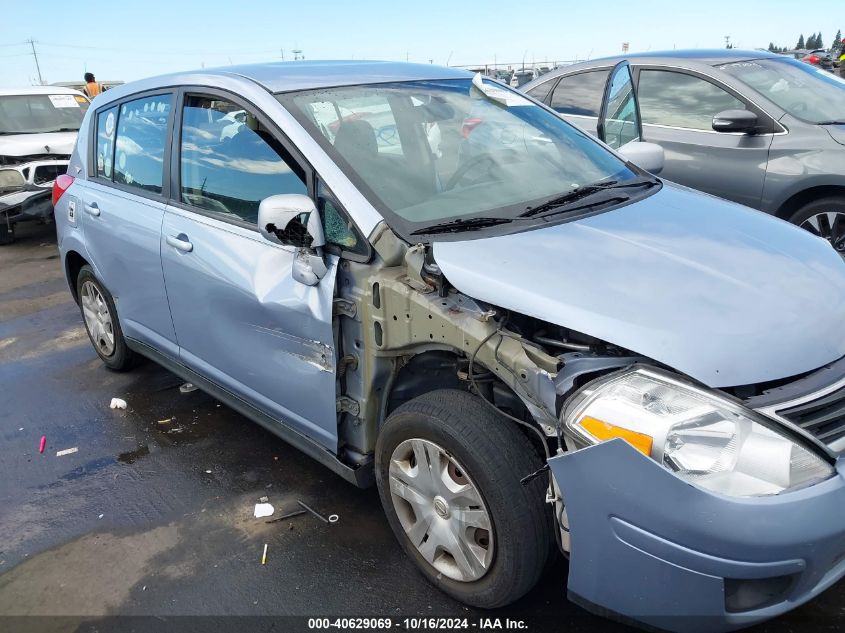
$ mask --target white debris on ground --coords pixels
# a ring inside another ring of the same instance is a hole
[[[71,448],[65,449],[57,451],[56,456],[58,457],[78,452],[78,447],[73,447]]]
[[[192,392],[198,389],[197,388],[194,384],[193,384],[189,382],[185,383],[179,387],[179,391],[184,394]]]
[[[273,515],[275,510],[272,504],[266,503],[259,503],[255,505],[254,514],[255,518],[261,518],[271,516]]]
[[[110,408],[113,409],[120,409],[124,410],[127,408],[127,404],[125,400],[116,397],[111,399]]]

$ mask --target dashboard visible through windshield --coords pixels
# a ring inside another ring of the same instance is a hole
[[[526,211],[553,200],[567,200],[566,195],[597,183],[623,184],[641,177],[603,146],[520,94],[487,80],[477,86],[470,79],[432,80],[332,88],[284,94],[277,97],[351,177],[370,200],[401,233],[408,235],[477,229],[527,219]]]

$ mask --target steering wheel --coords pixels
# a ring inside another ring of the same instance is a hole
[[[457,184],[463,180],[468,173],[476,167],[485,163],[489,163],[493,166],[497,163],[490,153],[485,153],[474,156],[468,160],[456,170],[445,185],[444,190],[452,190]]]

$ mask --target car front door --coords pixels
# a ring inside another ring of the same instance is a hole
[[[182,94],[173,145],[172,177],[174,191],[165,213],[161,244],[164,275],[182,363],[280,422],[288,425],[332,451],[337,451],[335,347],[332,329],[332,309],[338,256],[327,255],[328,272],[315,286],[307,286],[292,278],[295,248],[269,242],[261,236],[256,225],[259,201],[271,195],[287,193],[308,194],[308,172],[267,118],[231,94],[203,89]]]
[[[665,165],[661,177],[727,199],[756,208],[760,207],[774,123],[762,112],[725,86],[719,85],[713,79],[685,70],[656,67],[637,68],[637,92],[643,123],[643,140],[661,145],[665,152]],[[712,127],[713,117],[724,110],[747,110],[756,112],[763,133],[753,134],[715,132]]]
[[[160,253],[160,235],[168,191],[168,184],[164,167],[167,161],[167,139],[171,123],[174,95],[167,92],[129,98],[96,113],[94,146],[89,167],[90,179],[78,182],[81,225],[90,259],[98,277],[113,296],[125,336],[146,343],[175,359],[179,354],[164,285]]]

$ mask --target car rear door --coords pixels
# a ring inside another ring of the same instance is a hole
[[[328,273],[315,286],[307,286],[292,279],[295,248],[271,243],[260,236],[256,223],[259,200],[271,195],[287,193],[308,194],[312,179],[303,160],[264,114],[242,99],[222,91],[200,88],[181,93],[176,121],[171,172],[174,193],[165,213],[161,242],[163,268],[182,363],[278,421],[288,425],[334,452],[337,448],[335,349],[331,317],[338,256],[327,256]]]
[[[665,152],[665,165],[661,177],[699,190],[755,208],[760,208],[763,187],[775,122],[736,92],[715,79],[690,70],[660,66],[643,66],[636,69],[637,92],[643,123],[643,140],[661,145]],[[768,129],[768,133],[753,134],[716,132],[712,128],[712,118],[721,111],[746,108],[757,113],[761,126]]]
[[[168,192],[168,183],[164,167],[168,162],[167,139],[171,125],[174,95],[166,91],[136,95],[98,110],[92,128],[93,151],[90,159],[88,180],[78,180],[75,189],[81,208],[78,215],[87,250],[98,277],[113,296],[124,335],[149,345],[174,358],[179,354],[164,285],[160,252],[160,233]]]

